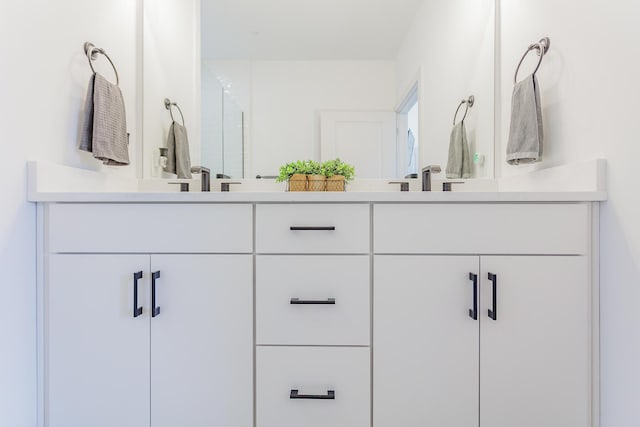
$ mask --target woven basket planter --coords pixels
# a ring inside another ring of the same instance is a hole
[[[307,191],[326,191],[326,177],[323,175],[307,175]]]
[[[327,178],[326,187],[326,191],[345,191],[345,177],[341,175],[336,175],[331,177]]]
[[[289,191],[295,192],[303,191],[307,191],[307,176],[303,174],[295,174],[291,176],[288,182],[289,186]]]

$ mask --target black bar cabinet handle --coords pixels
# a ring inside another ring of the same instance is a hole
[[[133,274],[133,317],[136,318],[143,314],[143,308],[138,306],[138,281],[143,278],[143,273],[144,272],[140,271]]]
[[[497,275],[491,274],[493,273],[488,273],[488,278],[491,282],[492,280],[493,294],[492,298],[493,300],[493,309],[489,309],[488,312],[488,317],[494,320],[495,322],[497,319]]]
[[[302,399],[325,400],[335,400],[335,390],[328,390],[326,395],[309,395],[299,394],[299,391],[292,389],[290,392],[290,399]]]
[[[469,316],[474,320],[478,320],[478,275],[473,273],[469,273],[469,280],[473,280],[473,308],[469,310]]]
[[[291,226],[290,229],[292,231],[335,231],[336,227],[334,226],[318,227],[295,226]]]
[[[160,314],[161,310],[159,306],[156,305],[156,282],[161,276],[160,271],[157,271],[152,273],[152,317],[156,317]]]
[[[335,305],[336,303],[336,299],[334,298],[329,298],[326,300],[302,300],[298,298],[291,298],[290,303],[292,305]]]

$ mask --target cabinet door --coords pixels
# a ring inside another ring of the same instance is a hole
[[[178,426],[201,427],[249,427],[253,425],[253,288],[252,255],[153,255],[151,272],[160,272],[160,277],[156,279],[155,302],[160,311],[151,321],[151,408],[152,427],[173,427]]]
[[[49,259],[49,279],[45,290],[47,339],[46,346],[47,355],[46,406],[49,427],[102,427],[125,426],[149,426],[149,315],[147,302],[149,257],[140,255],[51,255]],[[134,318],[134,273],[140,271],[145,275],[138,282],[138,306],[143,307],[143,312]]]
[[[373,405],[374,427],[478,426],[478,352],[479,322],[470,316],[469,310],[473,308],[474,285],[469,275],[479,271],[479,258],[470,256],[376,256],[374,261],[373,354]]]
[[[589,336],[590,288],[586,258],[577,256],[508,256],[504,257],[485,257],[481,258],[482,281],[480,402],[481,427],[524,427],[557,426],[585,427],[589,425],[590,377],[590,340]],[[493,282],[487,278],[489,273],[496,275],[497,302],[495,321],[488,316],[488,310],[493,310]]]

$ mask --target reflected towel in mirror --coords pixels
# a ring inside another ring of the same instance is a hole
[[[173,120],[168,134],[167,145],[167,164],[165,171],[169,173],[175,173],[178,179],[192,179],[189,145],[186,127],[174,121]]]
[[[471,177],[471,166],[468,141],[464,121],[461,121],[453,127],[450,138],[450,142],[446,174],[447,179],[467,179]]]

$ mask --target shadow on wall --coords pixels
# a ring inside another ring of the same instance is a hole
[[[0,335],[2,339],[2,351],[0,351],[0,372],[1,384],[8,385],[0,388],[0,424],[6,425],[36,425],[36,410],[30,404],[35,401],[36,373],[36,270],[35,205],[26,201],[27,189],[26,183],[27,169],[25,164],[18,179],[10,181],[10,191],[3,191],[3,207],[0,213],[0,270],[3,276],[0,285]],[[25,424],[18,424],[19,419]],[[24,185],[14,185],[20,182]]]
[[[602,419],[608,419],[612,426],[628,425],[628,420],[618,419],[616,414],[629,414],[637,412],[637,400],[640,395],[640,385],[637,381],[637,375],[629,375],[628,366],[637,366],[637,356],[640,352],[640,332],[637,321],[630,326],[628,319],[638,319],[638,301],[640,301],[640,266],[638,260],[640,254],[634,254],[632,243],[640,244],[639,236],[630,236],[625,233],[614,202],[608,201],[601,204],[600,213],[601,230],[608,230],[605,234],[601,233],[600,252],[600,299],[601,397]],[[626,399],[620,399],[617,390],[625,390]],[[627,324],[628,328],[620,329],[615,325]]]

